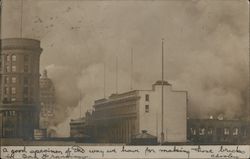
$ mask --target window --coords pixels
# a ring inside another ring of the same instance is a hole
[[[28,65],[24,65],[24,72],[28,72]]]
[[[7,87],[4,88],[4,93],[5,95],[9,94],[9,88]]]
[[[8,54],[6,57],[6,61],[10,61],[10,56]]]
[[[241,130],[243,136],[247,136],[247,131],[245,127],[242,127]]]
[[[191,133],[192,135],[196,135],[196,129],[195,128],[191,128]]]
[[[148,113],[149,111],[149,105],[145,105],[145,112]]]
[[[5,85],[6,84],[9,83],[9,77],[5,77],[4,80]]]
[[[145,97],[145,101],[149,101],[149,94],[146,94]]]
[[[6,66],[6,70],[4,71],[9,72],[10,72],[10,66]]]
[[[16,65],[12,66],[12,72],[16,72],[16,66],[14,66]]]
[[[224,128],[224,135],[229,135],[229,128]]]
[[[11,58],[12,61],[16,61],[16,55],[12,55]]]
[[[238,128],[234,128],[233,131],[233,136],[237,136],[239,133],[239,129]]]
[[[17,88],[13,87],[11,89],[11,94],[14,95],[16,94],[16,89]]]
[[[14,98],[13,96],[11,99],[12,102],[15,102],[16,100],[15,96]]]
[[[212,128],[208,128],[207,134],[210,135],[214,134],[213,133],[213,129]]]
[[[9,111],[10,116],[15,116],[16,114],[16,112],[14,111]]]
[[[12,77],[12,83],[16,83],[16,77]]]
[[[199,135],[205,135],[205,128],[199,128]]]

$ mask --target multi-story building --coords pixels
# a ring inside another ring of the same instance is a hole
[[[1,57],[2,61],[1,70],[1,93],[0,116],[0,137],[18,137],[29,138],[33,137],[33,133],[34,129],[38,128],[39,124],[39,109],[40,105],[39,94],[39,81],[40,75],[39,71],[40,55],[42,51],[40,45],[40,41],[31,39],[19,38],[11,38],[7,39],[3,39],[1,42]]]
[[[71,119],[70,124],[70,137],[75,138],[79,138],[84,137],[85,133],[85,118],[83,117],[81,118],[75,119]]]
[[[188,119],[188,129],[187,131],[188,139],[191,143],[198,144],[241,144],[248,143],[248,145],[250,141],[249,138],[250,125],[248,121],[240,120],[226,120],[222,118],[216,119],[210,118],[212,119]]]
[[[40,79],[40,100],[41,104],[40,119],[40,128],[48,128],[49,124],[49,123],[53,118],[55,114],[55,102],[56,104],[55,97],[55,89],[54,85],[52,81],[47,75],[47,70],[44,70],[43,74]]]
[[[118,94],[113,94],[107,99],[96,100],[94,104],[94,110],[91,115],[87,112],[86,117],[86,131],[88,135],[97,140],[97,142],[117,142],[130,143],[132,136],[138,134],[143,131],[148,131],[146,132],[158,138],[158,142],[186,142],[187,102],[187,91],[177,91],[173,90],[171,85],[167,82],[157,81],[153,86],[152,90],[136,90]],[[164,100],[162,102],[162,95]]]

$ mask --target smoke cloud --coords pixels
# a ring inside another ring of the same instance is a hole
[[[248,1],[210,1],[206,0],[180,1],[63,1],[24,0],[23,19],[23,37],[40,39],[43,50],[41,57],[41,69],[47,69],[49,77],[54,81],[57,95],[56,117],[52,124],[57,130],[59,136],[69,136],[69,119],[80,117],[80,109],[83,117],[85,111],[91,110],[95,99],[104,98],[103,83],[104,62],[106,66],[106,96],[115,92],[115,60],[118,55],[119,74],[119,92],[129,91],[130,85],[130,49],[134,49],[134,89],[150,89],[152,84],[160,78],[161,44],[161,38],[165,38],[165,76],[173,85],[175,89],[188,90],[189,96],[189,117],[206,118],[210,115],[217,115],[222,114],[227,118],[240,118],[246,110],[247,103],[248,73],[248,18]],[[19,36],[20,16],[18,12],[18,3],[9,0],[4,2],[2,34],[4,38]],[[83,95],[80,100],[80,91]],[[9,11],[15,9],[15,12]]]

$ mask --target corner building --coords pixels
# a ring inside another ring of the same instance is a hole
[[[162,81],[157,81],[153,86],[152,90],[136,90],[118,94],[113,94],[107,99],[96,100],[94,106],[94,110],[91,115],[87,111],[86,116],[86,134],[97,140],[96,142],[130,143],[133,136],[139,134],[143,131],[147,131],[151,135],[156,136],[159,143],[162,139],[161,137],[162,129],[164,134],[164,143],[169,142],[177,143],[178,142],[187,142],[187,137],[186,133],[187,125],[187,91],[179,91],[173,90],[171,85],[167,82],[163,82],[164,97],[163,114],[162,111]]]
[[[2,61],[1,70],[1,94],[0,117],[0,136],[5,138],[6,137],[14,138],[15,137],[28,138],[32,138],[34,129],[39,128],[39,109],[40,105],[39,96],[39,84],[40,72],[39,74],[40,56],[42,50],[40,46],[40,41],[31,39],[19,38],[10,38],[1,40],[1,57]]]

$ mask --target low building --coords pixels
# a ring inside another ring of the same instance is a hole
[[[226,120],[222,118],[216,119],[211,119],[213,118],[209,119],[188,119],[188,128],[187,132],[188,138],[191,143],[198,144],[240,144],[249,143],[249,131],[250,125],[248,121],[238,120]]]
[[[70,124],[70,137],[75,138],[84,137],[85,135],[84,136],[85,130],[85,119],[83,116],[82,118],[76,119],[71,119]]]
[[[93,106],[94,110],[91,115],[90,113],[86,114],[86,131],[92,138],[96,139],[96,142],[123,143],[130,143],[132,136],[141,132],[144,130],[157,138],[158,142],[186,142],[187,136],[186,137],[187,123],[187,91],[176,91],[172,89],[172,85],[167,82],[157,81],[153,86],[152,90],[136,90],[118,94],[113,94],[107,99],[102,99],[96,100]],[[162,105],[162,94],[164,100]],[[163,93],[161,92],[163,87]]]

